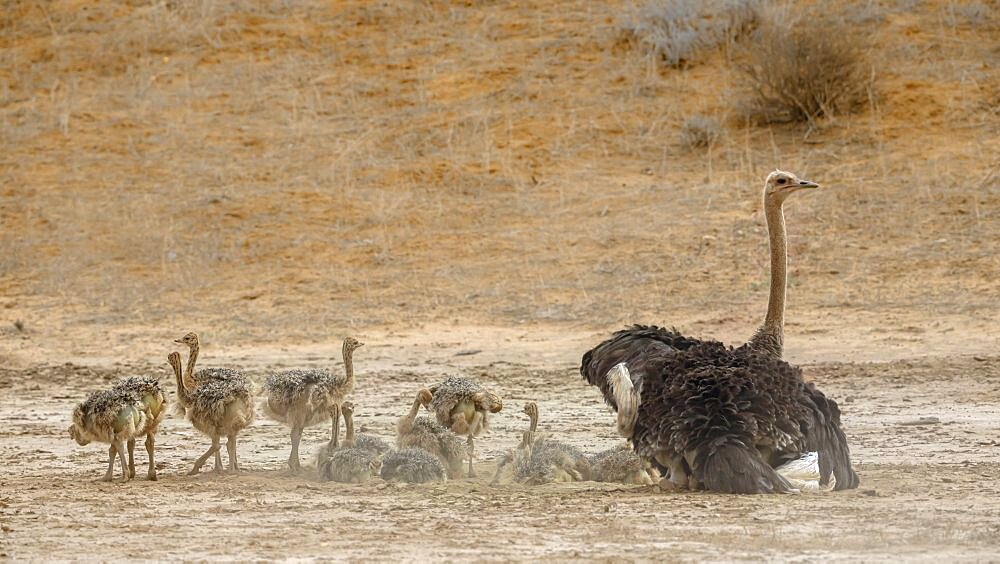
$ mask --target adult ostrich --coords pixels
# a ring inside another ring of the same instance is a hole
[[[782,207],[789,194],[819,186],[788,172],[773,171],[765,181],[763,198],[771,253],[771,283],[767,312],[763,325],[746,344],[738,348],[725,347],[720,342],[687,337],[671,329],[637,325],[619,332],[584,355],[580,373],[591,385],[599,386],[606,401],[617,413],[618,431],[631,441],[637,453],[666,471],[665,487],[706,489],[734,493],[794,492],[788,481],[772,468],[812,451],[817,451],[821,485],[827,485],[833,475],[838,490],[858,487],[858,478],[851,467],[849,449],[840,424],[840,409],[811,384],[803,381],[801,370],[781,360],[786,286],[786,235]]]

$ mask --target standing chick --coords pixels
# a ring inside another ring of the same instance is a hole
[[[87,399],[76,406],[73,413],[73,422],[68,430],[69,434],[79,445],[84,446],[95,440],[110,444],[108,469],[101,481],[112,482],[115,456],[120,459],[123,478],[123,482],[128,482],[135,471],[126,466],[126,443],[132,441],[141,434],[147,422],[144,406],[139,398],[122,390],[113,389],[95,392],[89,395]]]
[[[197,459],[189,475],[197,474],[201,467],[211,456],[215,455],[215,472],[222,472],[221,451],[221,437],[226,435],[230,471],[238,474],[239,470],[236,448],[237,435],[253,421],[255,415],[252,386],[249,380],[240,373],[231,374],[227,377],[199,382],[196,388],[190,391],[185,388],[181,370],[180,355],[176,351],[168,355],[168,360],[175,373],[179,406],[194,427],[212,439],[212,445],[202,456]]]
[[[341,407],[356,385],[353,364],[353,352],[364,344],[351,337],[344,339],[342,348],[345,374],[341,376],[336,375],[333,369],[327,370],[314,369],[308,370],[295,369],[276,373],[268,377],[264,385],[266,397],[263,403],[266,413],[273,419],[289,426],[291,430],[291,448],[288,463],[291,472],[296,473],[301,471],[298,451],[303,429],[328,419],[332,421],[330,448],[338,447],[339,423]]]
[[[145,376],[133,376],[116,382],[112,389],[131,395],[140,401],[145,415],[145,423],[138,436],[146,435],[145,447],[148,457],[148,465],[147,478],[152,481],[157,479],[154,456],[155,452],[155,435],[160,424],[166,416],[168,402],[157,378]],[[135,477],[134,451],[137,437],[132,437],[127,444],[130,479]]]

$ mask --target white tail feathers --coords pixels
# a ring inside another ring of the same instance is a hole
[[[639,394],[635,389],[628,369],[625,363],[618,363],[607,372],[606,379],[611,387],[617,408],[617,423],[619,435],[630,439],[637,418],[640,399]]]
[[[822,488],[819,484],[820,476],[818,452],[807,452],[798,458],[785,463],[774,469],[778,474],[787,479],[794,488],[804,491],[817,491],[832,488],[833,484],[832,479],[829,488]]]

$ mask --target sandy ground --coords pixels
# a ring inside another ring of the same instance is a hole
[[[424,343],[422,356],[384,356],[385,346],[373,340],[357,354],[361,385],[355,395],[360,430],[391,438],[394,420],[406,410],[412,391],[447,374],[471,375],[501,392],[507,405],[478,447],[485,458],[479,478],[425,486],[388,484],[377,479],[362,485],[319,484],[311,474],[292,478],[282,472],[288,441],[285,429],[261,417],[244,436],[238,448],[247,472],[241,475],[183,475],[207,442],[181,418],[167,419],[159,435],[158,482],[98,483],[104,467],[102,446],[78,447],[64,434],[72,404],[87,391],[128,373],[167,373],[166,364],[64,365],[1,370],[0,387],[7,399],[0,408],[0,456],[7,462],[0,494],[4,555],[18,560],[57,557],[134,558],[263,558],[307,557],[405,559],[627,558],[687,561],[756,559],[813,560],[818,558],[944,560],[996,559],[1000,527],[1000,403],[1000,358],[993,356],[931,356],[886,362],[806,362],[806,374],[840,402],[862,484],[858,491],[777,496],[723,496],[705,493],[661,493],[657,488],[585,483],[538,486],[488,486],[493,459],[516,444],[516,432],[524,423],[519,407],[527,399],[539,401],[545,430],[590,452],[617,444],[612,419],[595,390],[583,385],[566,350],[548,342],[560,358],[539,361],[535,345],[500,360],[504,350],[452,334],[450,342]],[[323,364],[325,355],[288,350],[279,364],[265,355],[242,361],[257,381],[272,367]],[[320,427],[308,430],[303,444],[320,444],[326,431]],[[227,351],[226,363],[244,357],[244,351]]]

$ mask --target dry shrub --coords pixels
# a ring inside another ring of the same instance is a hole
[[[687,119],[682,126],[681,131],[681,140],[689,149],[704,148],[713,146],[721,136],[722,130],[718,121],[711,117],[699,115]]]
[[[761,0],[648,0],[620,25],[625,41],[671,67],[690,62],[695,58],[698,51],[718,46],[748,34],[754,28],[760,17]]]
[[[756,33],[748,49],[747,61],[739,67],[753,98],[744,110],[749,119],[760,122],[811,121],[819,117],[830,117],[851,112],[868,100],[873,86],[873,71],[870,62],[870,37],[841,18],[818,16],[814,14],[808,17],[793,18],[775,18],[765,23]]]

